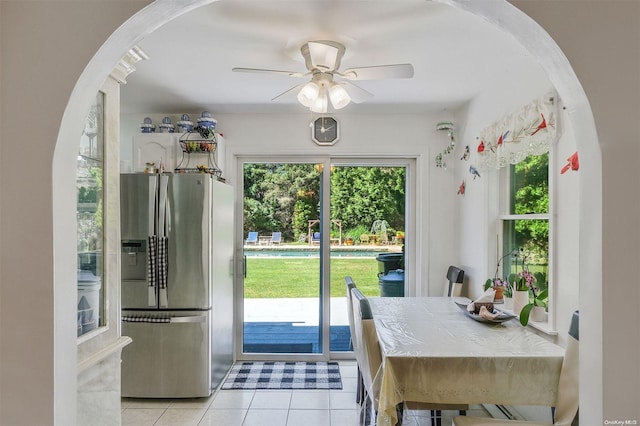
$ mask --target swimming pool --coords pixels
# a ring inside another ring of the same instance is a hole
[[[289,248],[285,249],[279,248],[244,248],[244,254],[247,257],[256,258],[290,257],[309,258],[319,258],[319,248],[313,247],[308,249],[302,248]],[[383,248],[376,249],[332,249],[330,253],[331,258],[332,257],[374,258],[382,253],[393,253]]]

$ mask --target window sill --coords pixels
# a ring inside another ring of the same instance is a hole
[[[536,330],[551,336],[557,336],[558,334],[557,329],[556,331],[548,321],[540,322],[530,320],[528,324],[528,326],[533,328]]]

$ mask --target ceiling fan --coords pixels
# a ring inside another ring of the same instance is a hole
[[[374,95],[350,82],[356,80],[376,80],[394,78],[413,78],[414,70],[412,64],[395,64],[371,66],[347,69],[343,71],[339,71],[341,60],[345,53],[345,46],[338,42],[326,40],[318,41],[310,41],[302,45],[300,50],[305,62],[307,72],[302,72],[249,68],[233,68],[233,72],[267,73],[285,75],[297,78],[312,77],[309,82],[297,85],[272,99],[275,100],[297,90],[297,99],[303,105],[318,113],[326,113],[330,101],[334,109],[341,109],[352,101],[356,103],[362,102]]]

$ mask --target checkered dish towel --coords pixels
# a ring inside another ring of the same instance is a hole
[[[158,267],[158,286],[160,293],[160,307],[167,307],[168,305],[167,291],[168,271],[168,237],[164,236],[158,238],[158,257],[157,261]]]
[[[156,298],[155,291],[157,280],[157,266],[156,268],[157,260],[157,254],[156,250],[157,244],[157,236],[153,235],[148,237],[148,259],[147,270],[148,292],[148,306],[156,306]]]

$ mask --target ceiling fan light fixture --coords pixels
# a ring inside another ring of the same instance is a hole
[[[329,97],[331,101],[333,107],[337,110],[345,107],[351,102],[351,98],[344,87],[341,84],[333,83],[329,89]]]
[[[313,106],[314,103],[318,97],[320,93],[320,87],[316,82],[311,81],[303,86],[297,96],[298,101],[304,106],[309,108]]]

